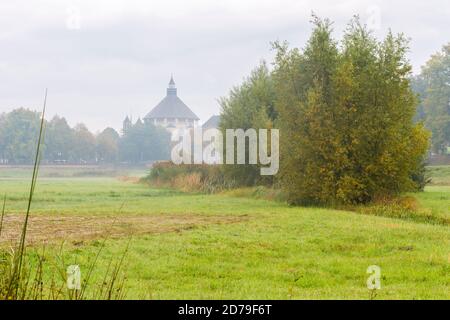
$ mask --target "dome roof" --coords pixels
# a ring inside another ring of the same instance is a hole
[[[200,120],[191,110],[177,95],[177,90],[173,78],[171,78],[167,92],[166,97],[153,108],[143,119],[150,119],[173,118],[180,118],[194,120]]]

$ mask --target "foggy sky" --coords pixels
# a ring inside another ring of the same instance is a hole
[[[430,56],[450,40],[450,4],[448,0],[422,1],[293,1],[242,0],[214,1],[168,1],[120,0],[76,1],[56,0],[14,1],[0,0],[0,113],[24,106],[38,111],[41,107],[45,87],[49,89],[47,119],[56,114],[66,117],[71,125],[82,122],[95,132],[109,126],[119,130],[125,115],[132,115],[134,120],[145,115],[164,97],[168,81],[173,73],[180,98],[204,121],[221,110],[216,99],[227,94],[231,87],[240,83],[263,58],[271,62],[272,54],[270,42],[277,40],[288,40],[292,46],[303,47],[311,31],[310,19],[312,10],[321,17],[327,17],[334,21],[335,36],[339,38],[348,21],[356,14],[381,38],[390,27],[395,33],[402,32],[412,39],[409,57],[416,73]]]

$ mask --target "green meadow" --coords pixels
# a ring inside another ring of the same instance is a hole
[[[257,197],[226,193],[210,195],[181,192],[167,189],[156,189],[137,182],[137,177],[144,175],[145,171],[89,171],[77,169],[49,169],[42,166],[31,209],[30,231],[27,235],[31,248],[27,252],[31,256],[45,247],[49,261],[63,258],[64,265],[79,264],[83,276],[88,264],[96,254],[103,240],[105,244],[92,276],[99,281],[110,266],[110,262],[125,255],[124,264],[126,299],[369,299],[450,299],[450,225],[446,222],[450,217],[450,167],[432,167],[429,171],[434,180],[425,192],[407,195],[414,198],[417,214],[432,218],[421,219],[407,216],[394,217],[366,214],[356,210],[342,210],[308,207],[291,207],[284,203]],[[0,172],[0,195],[6,194],[6,214],[0,244],[4,249],[11,246],[19,233],[20,220],[26,209],[31,170],[2,168]],[[367,289],[367,268],[372,265],[381,267],[381,289],[374,293]],[[50,277],[52,272],[48,269],[45,276]]]

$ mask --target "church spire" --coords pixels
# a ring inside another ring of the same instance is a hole
[[[128,114],[123,122],[122,133],[125,134],[130,130],[132,126],[132,122],[128,116]]]
[[[171,75],[171,76],[168,88],[167,89],[167,95],[177,95],[177,91],[175,83],[173,79],[173,75]]]

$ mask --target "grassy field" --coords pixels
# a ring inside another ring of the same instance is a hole
[[[43,167],[33,203],[29,237],[37,249],[43,241],[50,241],[47,251],[55,250],[65,240],[64,260],[68,264],[79,264],[82,271],[98,250],[100,240],[108,235],[105,248],[102,253],[94,275],[98,280],[105,272],[111,259],[120,258],[129,243],[129,249],[125,261],[127,298],[168,299],[239,299],[367,299],[370,295],[366,285],[368,265],[381,266],[381,289],[377,293],[377,299],[450,299],[450,226],[445,224],[368,215],[355,212],[317,208],[290,207],[283,203],[248,197],[238,197],[227,194],[208,195],[183,193],[171,190],[155,189],[136,183],[136,179],[110,176],[104,174],[88,176],[78,172],[64,173],[47,172]],[[29,174],[26,170],[0,169],[0,194],[7,193],[7,215],[5,219],[5,232],[0,238],[0,246],[7,247],[16,236],[26,204]],[[450,211],[450,169],[443,167],[431,171],[436,182],[423,193],[414,194],[421,210],[440,217],[449,218]],[[145,172],[135,170],[121,175],[138,176]]]

